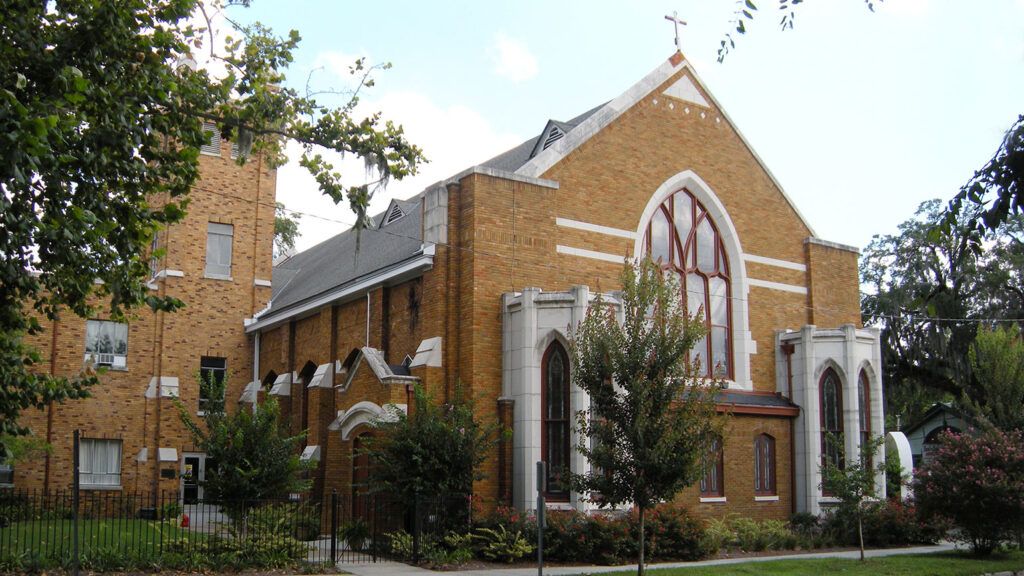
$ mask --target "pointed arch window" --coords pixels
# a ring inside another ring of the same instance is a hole
[[[760,434],[755,437],[754,446],[754,464],[755,496],[772,496],[777,494],[776,479],[775,448],[775,440],[770,434]]]
[[[843,427],[842,389],[840,378],[833,368],[827,368],[823,374],[819,383],[820,402],[821,446],[823,463],[841,468],[844,466],[843,452],[844,448]],[[826,489],[825,494],[829,494]]]
[[[724,466],[723,439],[720,437],[715,437],[711,442],[703,461],[703,474],[700,483],[700,496],[703,498],[716,497],[724,497]]]
[[[568,492],[562,484],[562,475],[570,466],[570,413],[569,360],[564,347],[557,340],[549,346],[542,359],[542,417],[541,426],[543,459],[546,464],[547,474],[547,496],[553,500],[568,500]]]
[[[870,382],[866,372],[862,370],[859,375],[858,382],[859,417],[860,437],[860,445],[862,448],[862,456],[866,456],[866,462],[863,463],[870,469],[873,465],[872,457],[870,453],[864,455],[863,447],[868,446],[871,440],[871,409]]]
[[[732,327],[731,279],[729,262],[719,230],[702,204],[685,188],[670,196],[656,210],[647,226],[643,245],[645,252],[664,269],[673,271],[679,275],[688,311],[703,321],[708,333],[691,351],[692,359],[699,361],[700,369],[705,376],[734,378],[734,368],[731,337]]]

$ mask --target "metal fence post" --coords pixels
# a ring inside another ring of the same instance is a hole
[[[330,503],[331,510],[330,513],[330,523],[331,537],[330,552],[332,565],[337,562],[337,555],[338,521],[337,515],[338,501],[337,489],[333,489],[331,494]]]
[[[420,549],[422,532],[420,508],[420,494],[418,489],[414,492],[413,515],[413,558],[414,564],[418,565],[420,561]]]
[[[73,557],[72,572],[74,576],[79,576],[79,541],[78,537],[79,523],[79,513],[80,483],[79,479],[80,465],[80,432],[77,428],[73,433],[73,482],[72,505],[72,523]]]

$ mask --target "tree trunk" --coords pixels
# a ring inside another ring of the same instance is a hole
[[[857,517],[858,525],[859,544],[860,550],[860,560],[863,561],[865,560],[864,540],[863,534],[862,519],[862,513],[858,513]]]
[[[645,554],[645,529],[644,525],[645,509],[643,506],[638,507],[639,513],[639,535],[638,548],[639,552],[638,561],[638,576],[644,576]]]

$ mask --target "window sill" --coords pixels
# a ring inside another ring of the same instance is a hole
[[[723,496],[719,497],[700,497],[699,499],[700,503],[727,503],[727,498]]]
[[[233,282],[233,276],[228,276],[212,274],[204,273],[203,278],[208,279]]]
[[[119,485],[98,485],[82,484],[78,487],[82,490],[107,491],[121,491],[123,486]]]
[[[762,495],[760,496],[755,496],[754,498],[755,502],[778,502],[780,498],[778,495]]]
[[[128,372],[128,367],[117,367],[109,365],[93,365],[93,369],[104,369],[108,371],[119,372]]]

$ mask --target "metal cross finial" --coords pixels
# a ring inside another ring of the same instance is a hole
[[[678,13],[674,11],[671,16],[667,15],[666,14],[665,19],[673,22],[675,30],[675,44],[678,51],[682,53],[679,31],[679,25],[683,25],[685,26],[688,22],[678,19]]]

